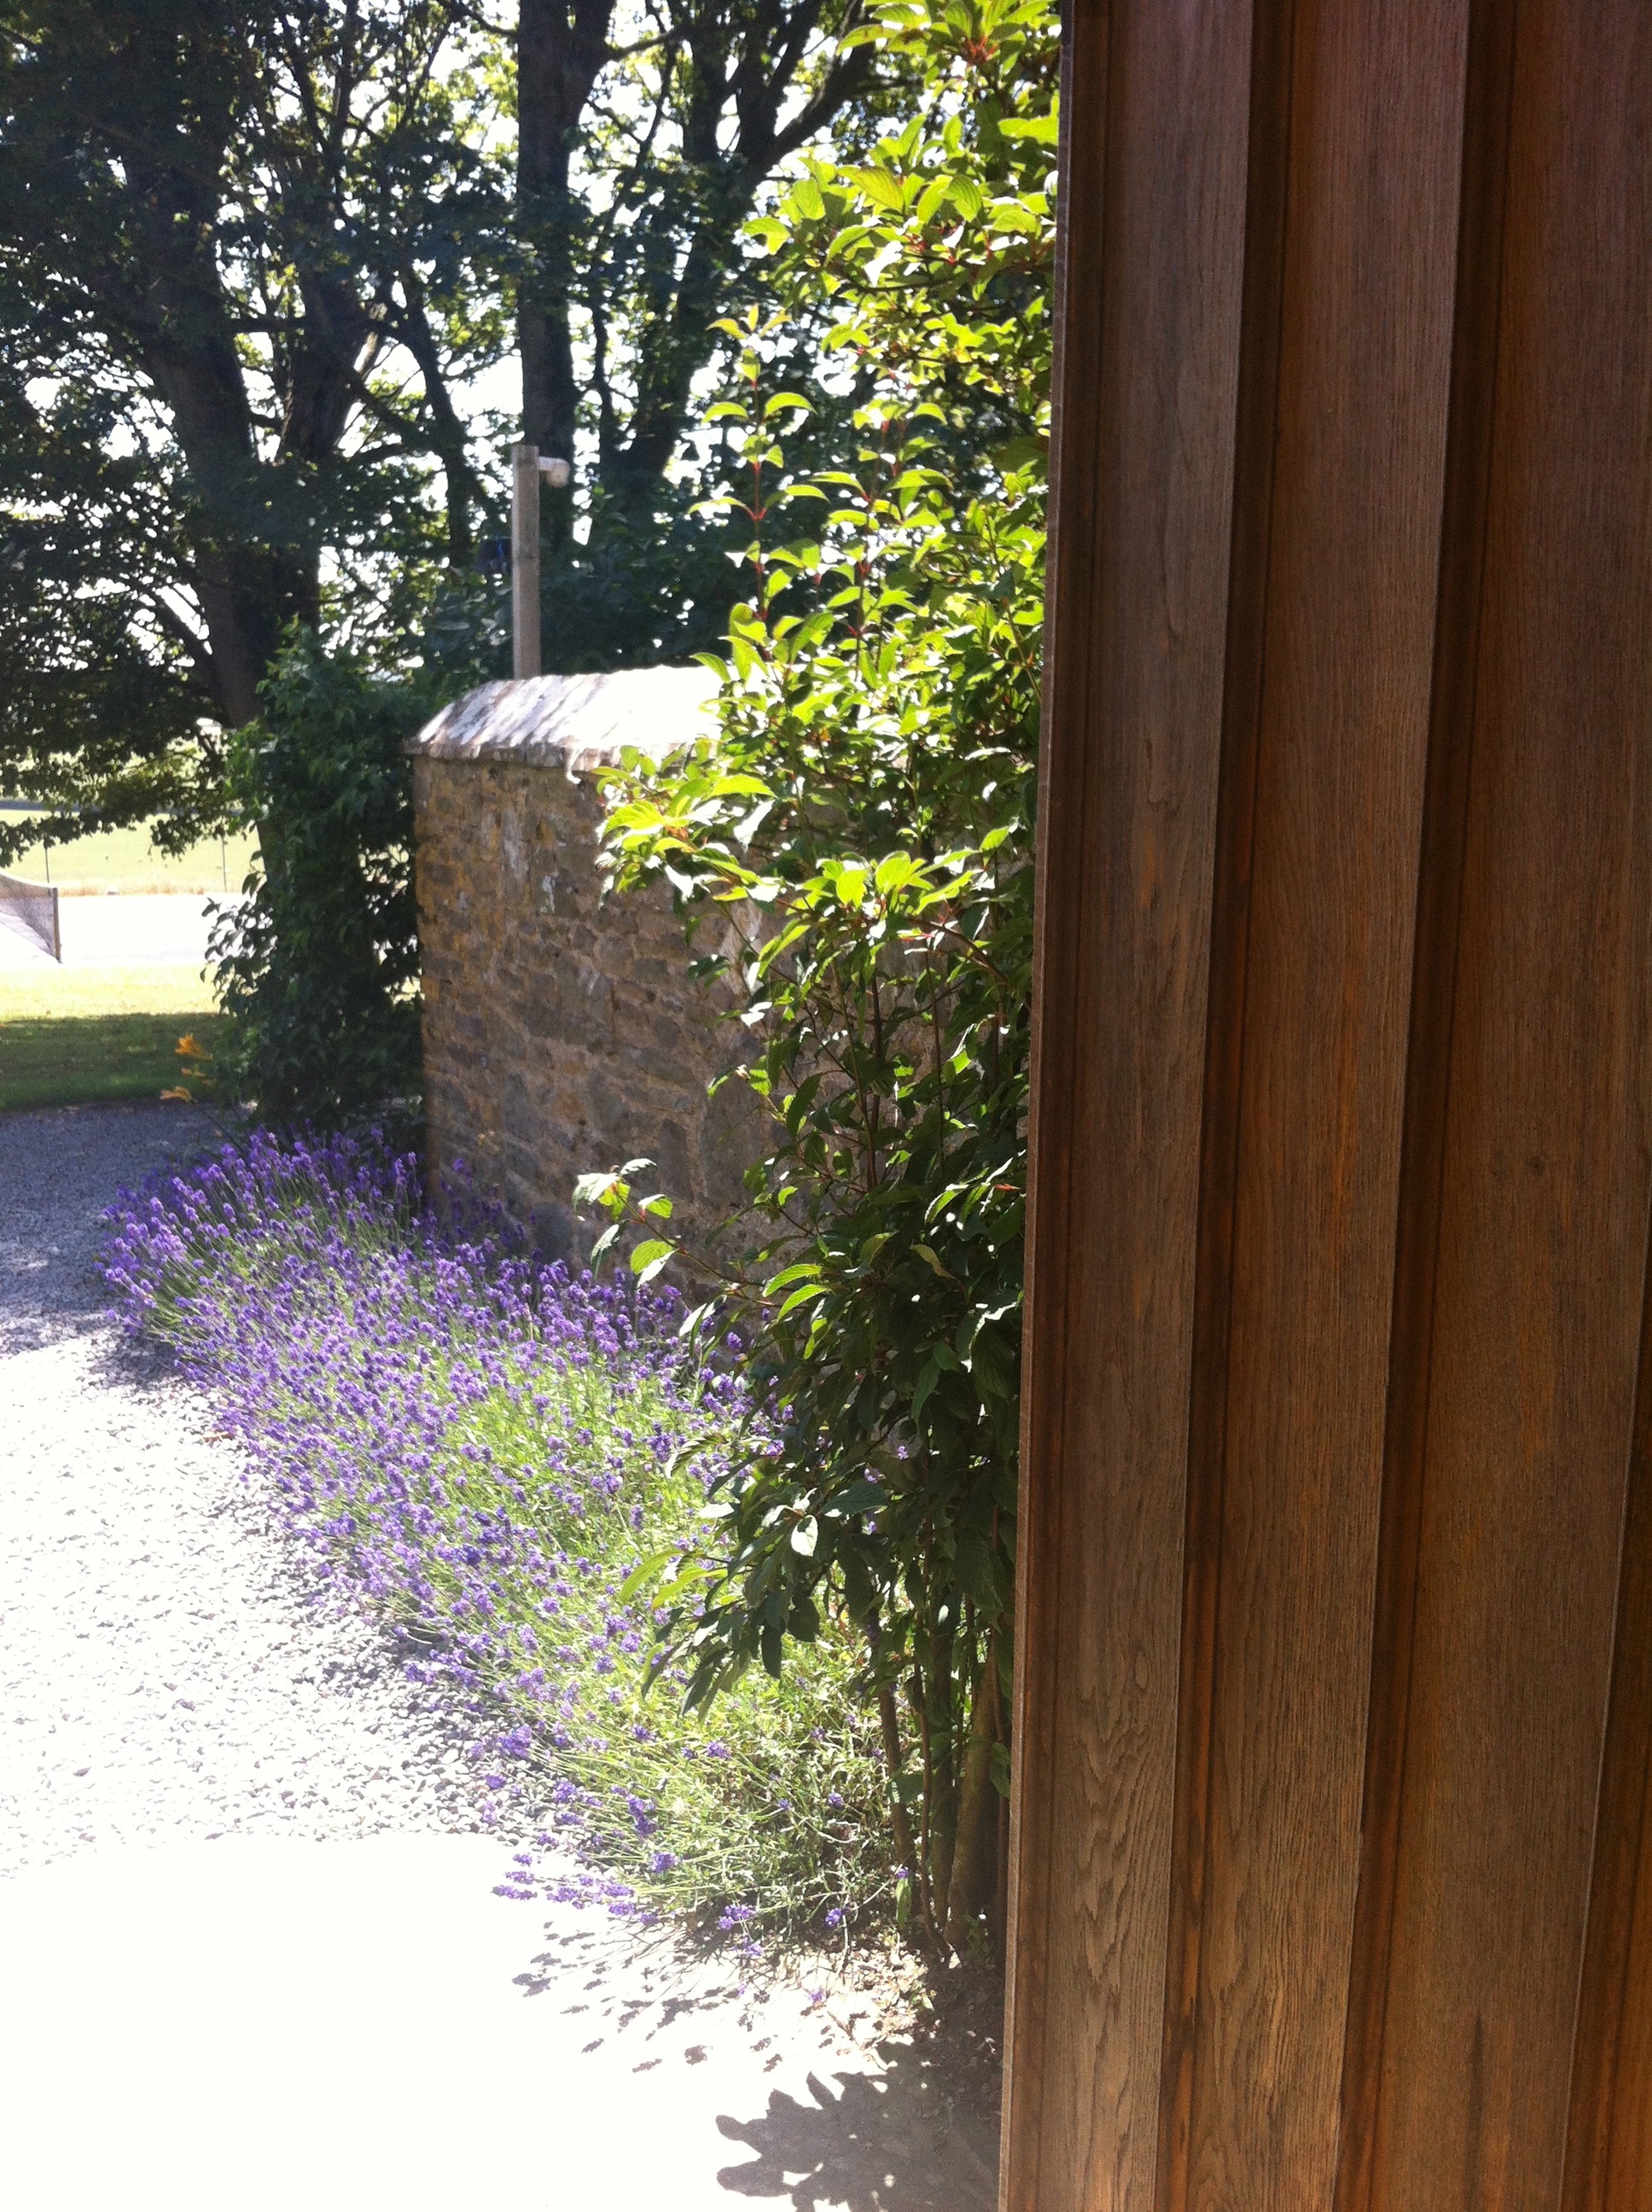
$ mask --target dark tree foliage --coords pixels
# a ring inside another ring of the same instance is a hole
[[[717,322],[763,284],[740,230],[780,163],[824,129],[863,137],[890,90],[862,47],[841,43],[859,0],[655,0],[624,16],[612,0],[522,0],[513,72],[503,27],[457,0],[0,0],[0,784],[52,810],[0,831],[0,866],[40,836],[158,817],[162,840],[180,845],[224,818],[225,732],[257,717],[258,685],[294,622],[386,668],[447,659],[452,678],[503,672],[502,584],[483,556],[500,533],[503,469],[482,461],[464,387],[520,335],[528,433],[549,451],[573,452],[577,426],[596,457],[589,478],[548,512],[547,636],[562,666],[677,658],[720,636],[736,588],[726,526],[697,509],[727,454],[704,430],[699,379],[720,344]],[[515,177],[507,129],[513,105],[521,120]]]
[[[246,905],[220,920],[216,941],[222,1002],[232,1018],[230,1042],[212,1076],[227,1102],[252,1103],[264,1123],[343,1127],[388,1120],[404,1136],[416,1116],[421,1079],[416,921],[411,873],[412,784],[403,743],[430,710],[430,693],[423,685],[388,684],[346,653],[325,654],[312,633],[296,635],[262,685],[263,717],[232,738],[229,781],[238,810],[258,829],[263,864],[252,872]]]
[[[268,1112],[337,1120],[372,1089],[409,1090],[413,936],[390,920],[407,890],[405,841],[384,826],[406,801],[400,755],[364,736],[506,666],[503,579],[489,570],[504,471],[483,465],[465,386],[499,359],[519,325],[530,428],[546,448],[595,454],[588,477],[549,517],[546,629],[552,665],[575,669],[681,658],[721,638],[738,587],[739,526],[701,506],[732,458],[697,380],[727,339],[726,309],[764,297],[765,276],[741,229],[779,165],[829,125],[844,146],[867,137],[901,72],[849,39],[859,0],[653,0],[623,16],[613,0],[524,0],[517,84],[502,26],[453,0],[0,0],[0,787],[47,810],[0,823],[0,866],[40,839],[143,820],[175,848],[240,814],[258,832],[258,896],[219,945],[238,1041],[228,1073]],[[852,396],[821,393],[797,458],[825,462],[853,447]],[[357,878],[377,887],[353,924],[335,910]],[[792,315],[799,377],[819,333]],[[515,178],[507,125],[515,101],[522,126]],[[361,951],[337,969],[333,924]]]
[[[740,542],[697,504],[726,465],[723,441],[704,438],[702,374],[726,344],[719,322],[763,293],[764,278],[742,233],[766,185],[787,159],[829,131],[856,132],[890,93],[869,47],[843,41],[858,19],[859,0],[652,0],[629,17],[610,0],[519,0],[517,87],[519,120],[517,313],[523,369],[524,434],[549,453],[593,456],[586,481],[546,501],[546,635],[559,667],[585,668],[684,657],[720,638],[739,586],[726,555]]]
[[[395,651],[425,617],[446,571],[465,592],[483,495],[452,395],[455,381],[496,356],[505,337],[492,269],[508,209],[507,180],[483,148],[484,96],[464,63],[476,40],[460,7],[423,0],[8,0],[0,15],[0,781],[58,810],[50,820],[1,834],[0,861],[32,836],[162,814],[176,842],[223,817],[223,732],[255,719],[259,684],[291,623]]]

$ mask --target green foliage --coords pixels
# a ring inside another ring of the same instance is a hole
[[[471,562],[477,526],[497,527],[453,395],[501,352],[507,332],[496,266],[509,196],[489,95],[476,70],[490,42],[466,7],[409,0],[290,6],[279,0],[3,0],[0,29],[0,782],[52,808],[51,821],[0,828],[0,865],[45,830],[60,842],[94,819],[108,826],[162,816],[180,847],[225,816],[226,732],[257,714],[258,685],[294,620],[392,664],[418,637],[434,603],[457,589],[475,617]]]
[[[787,1411],[780,1443],[758,1437],[723,1489],[721,1544],[675,1566],[659,1590],[700,1700],[838,1613],[862,1627],[892,1774],[894,1849],[916,1872],[920,1919],[956,1942],[993,1905],[999,1856],[1013,1547],[1032,893],[1032,823],[1042,605],[1056,24],[1046,5],[894,0],[858,35],[896,47],[924,77],[922,113],[855,167],[810,160],[762,234],[780,302],[829,301],[829,343],[861,386],[851,465],[800,473],[780,441],[806,400],[773,385],[771,325],[747,324],[740,387],[719,407],[741,450],[733,505],[750,527],[750,597],[735,610],[725,660],[722,742],[660,769],[630,763],[606,831],[618,881],[667,877],[707,952],[701,966],[737,983],[755,1048],[740,1074],[771,1113],[771,1152],[748,1180],[760,1236],[741,1268],[714,1275],[713,1308],[743,1317],[757,1369]],[[632,1263],[647,1271],[674,1254],[657,1209],[633,1198],[635,1164],[585,1192],[644,1233]],[[993,422],[995,449],[966,444]]]
[[[262,687],[263,719],[235,732],[230,753],[230,793],[244,820],[257,830],[260,851],[243,906],[223,912],[214,933],[220,1000],[232,1024],[213,1073],[224,1096],[253,1102],[266,1123],[340,1127],[377,1118],[405,1126],[415,1115],[421,1083],[416,921],[411,873],[411,774],[402,745],[429,711],[427,693],[371,678],[357,659],[325,653],[312,632],[295,635]]]
[[[519,0],[516,81],[507,89],[518,124],[517,252],[513,272],[523,363],[525,434],[544,449],[574,459],[576,428],[601,495],[589,513],[595,547],[611,528],[647,528],[685,431],[695,418],[695,383],[719,347],[715,319],[742,302],[752,279],[741,229],[777,168],[875,92],[870,53],[841,35],[856,21],[856,0],[661,0],[642,10],[619,10],[611,0]],[[556,502],[554,517],[566,526],[572,502]]]
[[[244,1167],[197,1170],[186,1206],[170,1186],[163,1224],[145,1207],[148,1259],[129,1241],[116,1265],[143,1290],[145,1328],[173,1345],[251,1440],[252,1462],[337,1582],[369,1593],[410,1653],[436,1659],[427,1679],[446,1686],[486,1739],[529,1722],[506,1767],[528,1802],[609,1878],[574,1885],[599,1899],[618,1876],[635,1906],[690,1916],[706,1931],[793,1935],[885,1913],[894,1884],[876,1841],[883,1784],[876,1734],[849,1694],[857,1655],[847,1635],[823,1636],[781,1682],[753,1674],[709,1717],[683,1708],[674,1681],[650,1687],[647,1617],[631,1601],[638,1567],[695,1541],[706,1487],[732,1425],[727,1376],[698,1367],[668,1333],[626,1326],[627,1309],[600,1291],[593,1302],[542,1275],[531,1298],[514,1295],[530,1279],[480,1237],[456,1255],[405,1203],[393,1206],[352,1149],[344,1194],[306,1146],[285,1153],[262,1137]],[[307,1480],[320,1492],[305,1517],[293,1502]]]
[[[840,1632],[820,1637],[780,1682],[753,1674],[711,1717],[683,1705],[681,1677],[651,1686],[647,1650],[627,1655],[607,1635],[615,1580],[697,1540],[706,1498],[697,1469],[720,1443],[714,1403],[684,1411],[680,1399],[652,1379],[622,1395],[612,1373],[597,1361],[562,1376],[551,1407],[536,1417],[506,1384],[495,1389],[452,1434],[431,1472],[436,1516],[451,1543],[460,1543],[477,1514],[520,1513],[509,1471],[544,1462],[546,1424],[585,1440],[577,1458],[592,1469],[625,1462],[623,1498],[586,1503],[574,1516],[549,1478],[530,1492],[531,1521],[547,1543],[592,1561],[597,1571],[574,1577],[555,1630],[581,1652],[610,1643],[615,1670],[603,1680],[599,1731],[575,1735],[531,1779],[547,1798],[557,1778],[573,1778],[593,1799],[591,1832],[605,1865],[622,1874],[650,1907],[698,1913],[709,1926],[720,1905],[748,1905],[763,1931],[799,1934],[835,1909],[850,1919],[886,1910],[893,1884],[876,1844],[883,1785],[876,1740],[851,1695],[858,1660],[852,1638]],[[495,1630],[522,1621],[546,1634],[542,1598],[525,1577],[495,1583]],[[640,1796],[660,1808],[660,1833],[641,1832],[626,1808]],[[641,1441],[663,1428],[680,1446],[662,1458]]]

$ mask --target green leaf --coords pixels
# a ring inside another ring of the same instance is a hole
[[[890,213],[900,215],[905,212],[905,193],[900,182],[889,170],[880,167],[857,167],[845,170],[842,173],[874,204]]]
[[[823,220],[826,213],[826,204],[819,184],[814,176],[805,173],[795,181],[788,196],[791,204],[804,219],[812,221]]]
[[[885,1501],[885,1494],[880,1485],[867,1478],[863,1477],[849,1485],[834,1501],[837,1510],[845,1514],[857,1513],[881,1506]]]
[[[961,1533],[956,1540],[955,1569],[959,1589],[991,1614],[995,1613],[1001,1601],[996,1565],[990,1543],[980,1536]]]
[[[857,1552],[848,1551],[841,1554],[837,1563],[843,1579],[846,1602],[850,1618],[863,1624],[877,1605],[877,1591],[865,1565]]]
[[[941,1372],[940,1364],[932,1354],[923,1364],[913,1396],[912,1406],[913,1419],[917,1419],[938,1383]]]
[[[954,180],[950,174],[942,173],[932,179],[925,188],[919,199],[915,211],[915,218],[921,225],[929,223],[941,207],[948,203]]]
[[[674,1550],[662,1550],[650,1553],[638,1562],[620,1584],[617,1595],[620,1602],[628,1602],[642,1591],[652,1587],[667,1570],[676,1565],[678,1555]]]

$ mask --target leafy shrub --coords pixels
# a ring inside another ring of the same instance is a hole
[[[865,391],[853,466],[811,473],[792,470],[778,428],[804,410],[805,394],[771,388],[772,333],[747,325],[742,387],[718,410],[743,451],[730,502],[750,525],[750,598],[734,610],[723,675],[722,741],[659,769],[629,761],[607,825],[616,879],[670,878],[693,931],[717,912],[738,949],[701,963],[733,977],[756,1048],[739,1074],[771,1112],[772,1151],[748,1180],[764,1235],[734,1274],[686,1252],[714,1285],[708,1310],[750,1334],[754,1371],[786,1418],[750,1427],[717,1486],[726,1540],[669,1565],[655,1589],[701,1701],[841,1618],[860,1630],[890,1770],[893,1850],[918,1872],[916,1905],[928,1932],[959,1942],[1001,1893],[1018,1380],[1027,1068],[1052,228],[1048,172],[1055,138],[1055,19],[1044,0],[893,0],[858,34],[897,48],[925,76],[925,112],[858,168],[812,160],[758,238],[774,253],[776,289],[803,313],[824,296],[837,315],[829,339]],[[632,1264],[649,1274],[677,1251],[658,1201],[639,1200],[623,1170],[586,1190],[643,1231]],[[995,448],[961,452],[963,431],[996,424]]]
[[[406,1125],[416,1116],[421,1082],[416,918],[411,871],[411,769],[401,748],[430,709],[426,690],[374,678],[347,653],[328,654],[312,633],[300,632],[286,645],[260,690],[264,717],[231,738],[230,787],[241,818],[258,833],[259,854],[241,907],[222,911],[211,942],[221,1002],[232,1024],[215,1076],[229,1097],[253,1101],[264,1122],[349,1127],[391,1112]]]
[[[617,1915],[688,1910],[725,1932],[838,1923],[889,1897],[892,1881],[876,1838],[884,1787],[875,1746],[846,1694],[855,1657],[843,1638],[823,1638],[782,1685],[756,1675],[709,1720],[682,1707],[683,1674],[648,1692],[653,1622],[634,1583],[641,1563],[691,1547],[735,1431],[762,1419],[734,1365],[692,1360],[677,1331],[681,1304],[672,1292],[598,1284],[517,1253],[497,1221],[444,1231],[423,1205],[415,1160],[344,1137],[318,1144],[264,1135],[120,1203],[112,1213],[103,1267],[130,1324],[173,1343],[323,1581],[367,1601],[399,1640],[408,1674],[473,1729],[476,1767],[515,1830],[540,1819],[549,1861],[522,1851],[507,1889],[604,1903]]]

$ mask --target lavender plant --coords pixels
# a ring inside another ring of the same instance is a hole
[[[212,1392],[228,1431],[322,1582],[373,1608],[398,1644],[409,1677],[465,1719],[493,1818],[546,1851],[519,1850],[506,1892],[604,1904],[615,1915],[682,1913],[741,1939],[846,1923],[890,1894],[878,1747],[847,1691],[858,1655],[829,1625],[780,1683],[754,1671],[706,1715],[683,1709],[682,1670],[648,1683],[655,1623],[640,1589],[661,1562],[700,1546],[734,1435],[758,1419],[732,1340],[709,1358],[685,1349],[675,1292],[623,1279],[604,1285],[516,1249],[506,1224],[472,1208],[467,1226],[444,1229],[425,1203],[416,1163],[370,1140],[284,1141],[263,1134],[120,1200],[110,1214],[103,1269],[128,1326],[173,1344],[185,1372]]]

